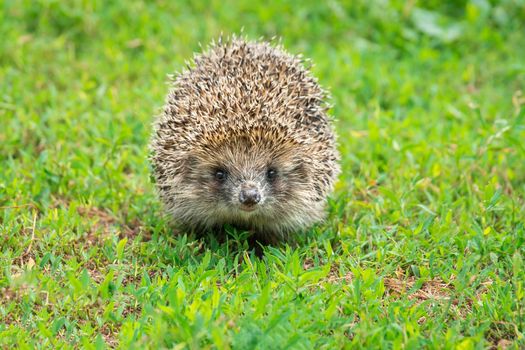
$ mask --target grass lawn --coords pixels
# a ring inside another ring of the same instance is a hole
[[[435,348],[444,349],[525,348],[525,4],[524,0],[420,1],[276,1],[158,1],[145,4],[134,1],[5,1],[0,3],[0,348],[108,348],[242,349]],[[265,248],[262,258],[249,251],[243,232],[233,232],[226,243],[174,234],[163,215],[150,176],[147,146],[154,114],[158,113],[168,89],[166,75],[181,69],[195,51],[220,35],[241,32],[251,39],[279,36],[287,50],[311,58],[320,83],[331,90],[344,169],[329,205],[329,219],[299,236],[297,245]]]

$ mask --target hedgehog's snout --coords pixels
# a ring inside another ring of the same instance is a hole
[[[259,190],[255,184],[248,183],[242,185],[239,194],[239,201],[244,209],[253,209],[256,204],[260,202],[261,198],[261,195]]]

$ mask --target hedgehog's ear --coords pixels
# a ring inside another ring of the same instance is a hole
[[[184,164],[187,169],[193,169],[197,166],[198,162],[198,158],[194,155],[189,154],[184,160]]]
[[[199,162],[198,158],[194,155],[189,154],[181,161],[183,165],[179,168],[183,169],[182,173],[184,178],[188,179],[189,178],[193,178],[197,172]]]
[[[302,161],[297,161],[293,163],[295,165],[294,166],[291,171],[292,174],[293,172],[293,175],[303,179],[307,178],[309,173],[307,169],[307,165]]]
[[[186,174],[198,173],[202,171],[207,168],[213,168],[215,164],[209,163],[209,162],[205,160],[197,154],[193,153],[194,154],[189,154],[184,158],[183,163],[183,167],[185,171]]]

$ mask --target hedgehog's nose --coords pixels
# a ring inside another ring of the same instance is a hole
[[[257,204],[261,199],[260,193],[256,187],[248,187],[250,188],[245,188],[241,189],[239,196],[239,201],[244,205],[249,206],[253,206]]]

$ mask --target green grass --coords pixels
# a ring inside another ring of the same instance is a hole
[[[439,348],[444,349],[525,348],[525,1],[365,1],[279,1],[269,5],[254,0],[240,1],[185,2],[85,1],[2,1],[0,7],[0,348],[121,348],[234,349]],[[166,75],[181,69],[193,52],[222,34],[240,33],[241,29],[250,38],[279,36],[288,51],[303,54],[314,61],[314,74],[332,91],[343,169],[326,221],[300,237],[298,246],[266,247],[261,259],[250,252],[242,234],[232,234],[227,243],[174,235],[163,215],[148,172],[147,147],[153,117],[160,109],[167,91]]]

